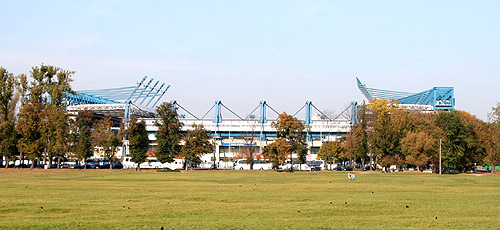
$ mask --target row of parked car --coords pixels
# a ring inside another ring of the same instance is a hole
[[[353,167],[345,166],[340,164],[336,165],[325,165],[323,160],[310,160],[305,163],[300,165],[294,162],[293,166],[293,170],[312,171],[332,170],[335,171],[352,171]],[[78,162],[65,162],[61,163],[60,168],[75,169],[82,169],[86,167],[88,169],[110,169],[110,163],[108,160],[92,159],[88,159],[84,165]],[[168,168],[174,170],[183,168],[183,161],[180,159],[175,159],[175,161],[171,163],[161,163],[154,157],[148,157],[147,161],[140,164],[140,169],[164,169]],[[233,162],[235,163],[227,162],[220,162],[215,164],[215,168],[220,169],[250,170],[251,165],[247,159],[238,159]],[[113,162],[112,169],[134,169],[138,167],[137,163],[132,162],[130,157],[125,157],[122,162]],[[253,170],[272,170],[273,168],[271,163],[267,160],[257,160],[253,159]],[[31,167],[28,161],[20,163],[18,161],[14,162],[11,162],[12,167],[21,168],[27,168]],[[207,167],[213,169],[214,165],[213,162],[206,162],[198,166],[200,169],[204,169],[203,165]],[[292,166],[289,161],[285,165],[281,165],[279,169],[285,170],[289,170]],[[38,168],[48,168],[46,165],[41,164],[34,166]],[[56,162],[53,162],[50,168],[57,168]],[[361,169],[364,171],[370,170],[369,165]],[[222,163],[230,163],[228,164],[220,164]]]

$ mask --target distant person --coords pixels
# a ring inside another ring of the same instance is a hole
[[[355,175],[350,172],[348,174],[348,179],[352,181],[355,179]]]

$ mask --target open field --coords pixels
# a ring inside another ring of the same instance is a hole
[[[355,181],[348,181],[345,172],[287,173],[283,172],[213,171],[166,172],[145,171],[141,172],[120,170],[2,170],[0,172],[0,229],[160,229],[162,225],[166,229],[379,229],[500,229],[500,175],[443,175],[395,173],[391,174],[358,174]]]

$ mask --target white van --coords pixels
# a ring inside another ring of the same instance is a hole
[[[148,157],[145,162],[141,163],[140,166],[141,169],[158,169],[162,168],[162,163],[155,157]]]
[[[172,162],[168,162],[161,164],[161,168],[165,169],[169,168],[167,169],[175,170],[179,170],[183,169],[183,163],[184,163],[183,159],[174,159],[174,161]]]
[[[174,162],[168,163],[163,163],[163,164],[155,157],[148,157],[146,161],[140,164],[140,168],[143,169],[163,169],[168,168],[172,170],[181,169],[183,168],[183,160],[181,159],[174,159]],[[124,169],[133,169],[137,168],[137,164],[131,161],[131,157],[125,157],[122,163]]]
[[[254,159],[253,162],[253,169],[256,170],[272,170],[272,164],[267,161],[261,161]],[[240,160],[236,160],[234,164],[234,170],[250,170],[251,164],[249,164],[247,163],[247,159],[238,159]]]

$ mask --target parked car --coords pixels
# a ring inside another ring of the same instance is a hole
[[[71,168],[71,165],[69,163],[65,162],[63,162],[62,164],[61,162],[60,168],[64,169],[65,168]]]
[[[89,169],[95,169],[99,167],[99,164],[96,162],[90,161],[86,163],[86,168]]]
[[[100,169],[109,169],[110,167],[109,161],[104,161],[102,163],[101,161],[101,165],[100,163],[98,167]],[[115,169],[122,169],[123,167],[122,163],[120,162],[113,162],[113,164],[112,168]]]
[[[306,161],[306,163],[310,171],[320,171],[322,170],[322,166],[324,163],[324,161],[320,160],[315,160],[311,161]]]
[[[265,160],[259,160],[253,159],[253,170],[272,170],[272,164]],[[238,159],[240,160],[236,160],[234,164],[234,169],[237,170],[250,170],[251,166],[251,164],[247,163],[247,159]]]
[[[84,165],[78,164],[73,164],[75,165],[71,165],[70,168],[77,169],[83,169],[84,167]]]
[[[337,167],[333,168],[333,171],[345,171],[345,167],[341,165],[337,165]]]

